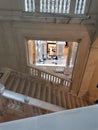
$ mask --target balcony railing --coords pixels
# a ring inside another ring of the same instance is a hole
[[[37,68],[39,67],[32,66],[28,66],[28,68],[30,72],[31,75],[36,76],[43,79],[53,83],[56,84],[62,85],[68,88],[72,87],[71,86],[71,80],[70,79],[66,79],[64,75],[63,76],[59,76],[58,74],[51,72],[50,72],[47,70],[48,71]]]
[[[85,12],[87,0],[24,0],[25,2],[25,11],[28,12],[47,13],[66,14],[72,14],[70,13],[77,14],[84,14]]]

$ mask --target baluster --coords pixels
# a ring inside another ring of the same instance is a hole
[[[35,0],[33,0],[33,12],[35,12]]]
[[[27,13],[28,9],[28,0],[25,0],[25,10]]]
[[[64,81],[64,79],[61,79],[61,80],[60,84],[63,85]]]
[[[45,80],[45,75],[43,71],[43,77]]]
[[[55,11],[55,13],[58,13],[58,0],[56,0]]]
[[[70,7],[70,14],[73,15],[75,11],[76,1],[77,0],[71,0]]]
[[[37,69],[36,70],[36,76],[38,76]]]
[[[52,82],[53,78],[53,75],[51,75],[51,77],[50,81]]]
[[[45,73],[45,80],[47,80],[47,73]]]
[[[68,82],[68,87],[70,87],[70,82]]]
[[[51,81],[51,74],[50,77],[49,81]]]
[[[45,77],[45,72],[44,75],[44,80],[46,76]]]
[[[47,74],[47,80],[49,80],[49,74]]]
[[[40,12],[42,12],[42,0],[40,0]]]
[[[34,71],[34,75],[36,76],[36,68]]]
[[[66,86],[68,86],[68,81],[66,81]]]
[[[43,72],[41,72],[41,78],[43,78]]]
[[[31,10],[33,13],[33,0],[31,0]]]
[[[48,11],[46,12],[50,13],[50,0],[48,0]]]
[[[61,81],[61,80],[59,77],[59,85]]]
[[[79,0],[79,5],[78,14],[82,13],[81,12],[81,6],[82,0]]]
[[[38,77],[42,78],[41,77],[41,71],[38,71]]]
[[[56,77],[56,85],[58,81],[58,77]]]
[[[42,12],[44,12],[44,0],[42,0]]]
[[[48,75],[48,82],[49,80],[49,73]]]
[[[36,68],[35,70],[35,77],[36,75]]]
[[[47,72],[47,81],[49,78],[49,74]]]
[[[31,0],[29,0],[29,12],[31,12],[32,11],[31,6]]]
[[[75,9],[75,14],[77,14],[78,13],[79,1],[80,0],[76,0]]]
[[[46,0],[44,0],[44,12],[46,12]]]
[[[86,4],[87,0],[82,0],[81,9],[81,14],[84,14]]]
[[[60,0],[59,12],[60,14],[62,11],[62,0]]]
[[[56,81],[56,77],[54,75],[54,84]]]

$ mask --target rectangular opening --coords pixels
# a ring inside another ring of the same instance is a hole
[[[56,74],[59,70],[64,74],[71,77],[73,68],[74,68],[74,65],[76,60],[76,56],[77,52],[78,44],[77,42],[63,41],[57,41],[41,40],[36,40],[28,39],[26,45],[27,43],[27,57],[28,65],[33,66],[35,65],[36,66],[46,69],[47,69],[48,66],[48,70],[49,69],[56,72]]]

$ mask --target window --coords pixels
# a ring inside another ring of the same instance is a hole
[[[86,2],[88,0],[76,0],[75,10],[75,14],[84,14],[85,10]]]

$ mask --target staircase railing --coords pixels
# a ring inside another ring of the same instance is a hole
[[[0,85],[0,96],[2,96],[6,98],[15,100],[20,102],[25,103],[29,105],[32,105],[43,109],[48,110],[52,112],[61,111],[66,109],[60,106],[55,105],[44,101],[42,101],[39,99],[38,99],[31,97],[18,93],[5,89],[5,86],[1,84]]]
[[[65,75],[62,76],[52,72],[50,72],[47,70],[43,70],[37,67],[33,66],[27,66],[31,75],[34,76],[36,76],[45,80],[47,80],[55,84],[57,84],[65,86],[69,88],[71,87],[71,80],[66,78]]]

